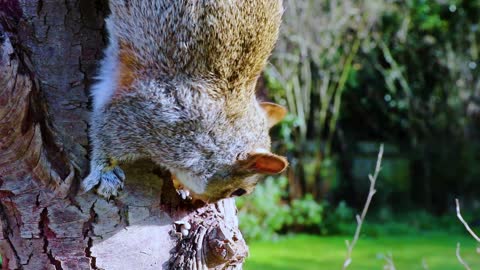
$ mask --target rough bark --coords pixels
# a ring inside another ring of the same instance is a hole
[[[39,0],[0,0],[0,216],[1,220],[0,251],[3,260],[2,269],[239,269],[247,253],[247,247],[238,229],[234,201],[228,200],[198,208],[180,200],[172,185],[168,172],[164,172],[148,161],[141,161],[123,166],[127,176],[126,186],[121,196],[108,202],[92,193],[77,195],[79,183],[88,170],[88,89],[105,43],[103,19],[107,12],[107,2],[102,0]],[[187,237],[179,237],[177,220],[188,221],[193,226]]]

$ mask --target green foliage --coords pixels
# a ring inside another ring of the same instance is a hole
[[[470,174],[471,168],[466,166],[479,161],[466,153],[471,135],[478,133],[478,121],[480,113],[480,47],[480,34],[478,20],[480,16],[480,2],[461,0],[436,1],[418,0],[396,1],[302,1],[288,0],[280,39],[265,73],[265,80],[272,99],[288,107],[291,115],[273,132],[283,142],[279,150],[290,154],[293,190],[314,194],[316,201],[324,200],[329,192],[338,185],[329,163],[338,157],[338,151],[350,151],[357,141],[387,141],[402,149],[403,158],[386,163],[389,185],[381,200],[385,203],[400,192],[407,193],[418,183],[419,194],[430,192],[427,187],[439,182],[425,198],[444,198],[450,183],[451,172],[460,172],[461,181],[469,182],[477,176]],[[443,163],[450,157],[455,157],[450,174]],[[445,205],[434,202],[421,202],[430,207],[445,209]],[[404,204],[421,201],[417,193]],[[346,179],[344,186],[355,185],[355,179]],[[291,194],[293,198],[300,198],[306,194]],[[342,133],[336,135],[338,123]],[[436,147],[445,143],[452,147]],[[344,165],[352,161],[344,157]],[[401,166],[406,171],[398,173]],[[356,192],[363,191],[353,187]],[[350,177],[347,172],[343,177]]]
[[[278,131],[279,136],[278,136],[282,143],[281,147],[284,147],[286,151],[290,152],[296,150],[297,146],[292,135],[293,133],[294,135],[294,129],[298,128],[299,124],[299,119],[292,114],[287,114],[287,115],[280,124],[276,127]]]
[[[355,60],[358,67],[355,83],[347,84],[346,94],[341,113],[343,125],[351,126],[347,122],[355,124],[359,122],[358,117],[365,117],[370,122],[383,124],[360,130],[356,125],[351,127],[357,137],[366,135],[362,132],[377,132],[380,136],[413,145],[432,138],[452,137],[459,138],[471,120],[466,113],[466,106],[471,102],[469,98],[478,94],[480,69],[476,68],[479,60],[478,46],[480,39],[478,28],[478,16],[480,12],[479,1],[439,1],[411,0],[391,2],[382,9],[382,19],[372,33],[365,40],[362,52]]]
[[[343,1],[287,0],[283,26],[279,42],[264,77],[272,99],[289,108],[290,113],[282,123],[272,130],[277,143],[273,145],[280,153],[288,152],[290,164],[289,188],[294,194],[285,194],[286,179],[283,187],[274,186],[250,197],[241,219],[243,231],[256,230],[248,234],[250,238],[270,238],[279,233],[290,231],[318,232],[325,235],[352,233],[356,225],[353,211],[345,202],[335,205],[324,202],[327,198],[343,199],[360,209],[360,194],[365,194],[368,187],[367,175],[376,159],[376,153],[367,153],[361,149],[365,143],[386,142],[394,151],[386,151],[381,179],[378,184],[378,191],[363,233],[370,235],[384,235],[390,233],[410,234],[443,228],[449,231],[456,231],[451,219],[418,211],[410,216],[398,216],[399,212],[419,206],[439,215],[451,210],[453,194],[462,194],[475,205],[477,191],[480,186],[479,152],[480,86],[480,1],[456,0],[438,1],[418,0],[396,1]],[[246,228],[253,225],[259,223],[261,228]],[[263,205],[256,197],[269,202]]]
[[[311,194],[307,194],[304,198],[300,199],[293,200],[291,204],[291,209],[290,214],[292,218],[291,223],[292,224],[297,226],[301,226],[305,228],[313,228],[317,227],[321,224],[322,220],[323,210],[323,206],[315,201]]]
[[[342,96],[347,84],[352,84],[356,73],[353,61],[359,51],[362,37],[368,34],[370,27],[378,20],[375,5],[382,5],[382,1],[376,0],[368,1],[374,5],[364,5],[355,0],[331,1],[304,0],[306,1],[284,0],[285,11],[280,39],[271,58],[272,65],[268,65],[264,76],[272,99],[281,104],[287,106],[291,115],[278,130],[289,153],[289,157],[292,165],[290,169],[293,173],[302,177],[291,179],[290,183],[296,191],[305,186],[315,197],[317,201],[323,199],[329,185],[320,186],[324,182],[330,183],[335,181],[331,168],[326,168],[328,161],[334,158],[332,151],[335,132],[342,102]],[[291,194],[295,198],[301,198],[304,194]]]
[[[440,4],[437,2],[422,0],[412,0],[407,2],[408,10],[411,11],[412,20],[415,25],[418,25],[420,30],[427,31],[444,31],[448,25],[447,21],[441,17],[441,11],[445,5]],[[450,4],[454,6],[454,2]]]
[[[290,204],[285,201],[287,181],[286,177],[268,177],[264,183],[258,185],[251,196],[237,198],[237,204],[241,231],[248,240],[268,240],[277,239],[279,234],[295,232],[307,232],[325,235],[352,235],[357,225],[355,216],[358,211],[351,208],[343,200],[337,205],[332,205],[326,202],[319,203],[309,194],[300,199],[292,200]],[[370,211],[363,226],[362,235],[372,237],[382,237],[390,235],[417,235],[423,233],[439,232],[460,233],[464,230],[453,215],[435,216],[425,211],[417,211],[400,214],[395,214],[390,207],[384,206],[375,211]],[[472,217],[466,214],[467,221]]]
[[[354,218],[355,217],[354,210],[347,206],[347,204],[342,200],[337,207],[333,207],[327,203],[326,206],[325,221],[321,228],[321,235],[348,235],[353,233],[355,229],[356,224]]]
[[[264,239],[262,240],[274,239],[279,235],[277,233],[292,230],[311,231],[316,232],[319,230],[323,217],[323,206],[315,201],[311,195],[308,195],[303,198],[294,200],[289,204],[282,198],[286,195],[285,189],[288,181],[285,177],[268,177],[264,183],[258,185],[253,193],[249,196],[237,198],[237,206],[239,210],[239,226],[246,239],[255,240]]]
[[[425,211],[412,211],[405,213],[395,215],[389,207],[383,207],[376,211],[370,210],[362,228],[362,235],[370,237],[385,237],[391,235],[416,235],[428,233],[437,233],[446,232],[455,234],[459,234],[463,232],[463,228],[456,218],[451,215],[435,216]],[[357,211],[351,208],[342,200],[336,207],[332,207],[325,203],[324,218],[320,231],[322,235],[353,235],[357,225],[355,217]]]
[[[289,219],[290,206],[282,200],[288,180],[284,177],[274,178],[269,176],[264,183],[258,185],[253,193],[249,196],[241,197],[236,200],[239,211],[239,225],[245,238],[250,239],[271,239],[276,237],[277,233],[287,224],[291,222]]]
[[[370,212],[368,217],[363,227],[362,235],[370,237],[385,237],[391,235],[411,235],[436,234],[446,233],[455,234],[460,234],[465,231],[462,225],[454,215],[452,214],[440,216],[435,216],[424,210],[412,211],[395,215],[389,207],[383,207],[378,211],[374,212]],[[467,220],[470,220],[470,216],[466,216]]]
[[[378,204],[388,204],[400,208],[421,206],[437,213],[444,213],[452,203],[445,200],[457,193],[474,199],[479,188],[477,164],[480,160],[477,143],[480,135],[480,29],[478,19],[480,15],[480,1],[454,0],[443,1],[409,0],[402,1],[363,2],[347,1],[352,9],[360,10],[364,18],[372,18],[367,32],[359,26],[363,20],[346,20],[351,26],[342,25],[342,30],[348,29],[350,37],[360,38],[361,42],[359,50],[350,63],[347,56],[352,50],[354,40],[343,35],[341,30],[338,35],[316,34],[323,38],[340,39],[346,47],[339,46],[326,49],[321,41],[304,38],[305,44],[293,44],[307,49],[305,58],[301,63],[290,63],[290,58],[274,54],[273,66],[282,68],[287,75],[300,74],[297,80],[290,79],[294,87],[296,82],[302,91],[288,92],[289,88],[275,80],[278,89],[283,85],[283,95],[279,89],[274,97],[278,100],[287,100],[289,95],[297,95],[298,103],[305,101],[309,109],[302,114],[297,109],[292,110],[306,125],[306,138],[300,138],[297,127],[292,126],[289,141],[295,163],[296,181],[300,182],[306,193],[312,192],[319,201],[331,194],[331,189],[320,193],[318,186],[333,179],[322,174],[324,160],[342,155],[339,185],[343,190],[336,190],[333,197],[348,198],[350,192],[363,193],[365,187],[354,172],[357,168],[358,150],[356,146],[359,141],[387,142],[400,149],[394,157],[385,157],[384,180],[379,182]],[[348,8],[335,11],[325,9],[318,17],[347,17]],[[327,91],[334,88],[324,88],[324,82],[341,85],[342,78],[346,78],[343,91],[339,96]],[[306,63],[315,68],[307,69],[312,73],[311,80],[305,80],[298,66]],[[328,29],[329,24],[322,25],[323,19],[311,18],[309,26]],[[338,118],[339,131],[332,144],[330,132],[337,132],[336,124],[330,123]],[[308,37],[317,30],[306,27],[300,35]],[[341,98],[341,109],[337,115],[334,99]],[[329,69],[337,63],[348,63],[341,68]],[[310,47],[325,51],[314,54],[309,51]],[[266,77],[279,78],[271,71]],[[301,54],[302,50],[293,50],[294,54]],[[289,55],[288,46],[282,55]],[[311,160],[316,158],[318,163],[312,165]],[[305,94],[310,94],[308,99],[303,98]]]

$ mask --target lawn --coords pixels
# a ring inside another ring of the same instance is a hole
[[[361,238],[353,252],[353,261],[348,269],[359,270],[383,269],[384,264],[383,254],[392,253],[397,270],[412,270],[419,269],[442,270],[464,270],[457,260],[455,255],[456,243],[460,242],[462,246],[461,251],[462,256],[470,265],[471,269],[480,269],[480,255],[476,254],[475,250],[477,246],[475,240],[465,235],[448,235],[444,233],[415,236],[401,236],[374,238]],[[243,269],[250,270],[320,270],[341,269],[346,252],[345,241],[348,237],[325,237],[298,235],[281,239],[275,242],[257,242],[249,243],[250,249],[250,255]],[[428,268],[422,268],[422,261],[426,262]]]

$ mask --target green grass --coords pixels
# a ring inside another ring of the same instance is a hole
[[[422,269],[422,260],[425,260],[430,270],[464,270],[457,260],[455,253],[457,241],[461,243],[461,255],[470,265],[471,269],[480,269],[480,256],[475,252],[476,246],[476,241],[465,235],[450,235],[444,234],[430,234],[418,236],[392,236],[376,238],[361,238],[353,252],[353,261],[348,269],[355,270],[383,269],[384,263],[383,254],[392,253],[397,270],[409,270]],[[252,270],[320,270],[341,269],[346,254],[345,241],[348,237],[323,237],[303,235],[287,237],[275,242],[257,242],[249,243],[250,249],[250,255],[243,269]]]

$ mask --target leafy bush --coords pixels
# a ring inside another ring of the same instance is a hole
[[[274,178],[269,176],[263,184],[258,185],[253,193],[249,196],[237,198],[237,206],[239,210],[239,225],[245,238],[259,240],[270,239],[275,238],[277,234],[288,222],[290,207],[281,199],[285,193],[285,189],[288,182],[285,177]]]
[[[295,226],[300,226],[304,228],[318,228],[322,221],[323,210],[324,206],[316,202],[311,194],[307,194],[304,198],[300,199],[293,200],[291,204],[291,208],[290,212],[292,219],[291,224]]]
[[[276,238],[279,232],[283,232],[287,230],[304,231],[318,231],[322,222],[323,206],[314,200],[312,196],[308,193],[304,198],[293,200],[290,205],[283,199],[286,195],[286,188],[288,181],[286,177],[268,177],[263,184],[259,184],[251,196],[242,197],[237,199],[237,206],[239,209],[239,224],[244,237],[251,240],[270,240]]]
[[[324,223],[321,227],[320,234],[327,235],[336,235],[340,234],[343,235],[348,234],[352,234],[355,229],[354,210],[348,206],[344,201],[341,201],[337,207],[333,207],[327,204]]]
[[[281,151],[289,153],[292,192],[290,198],[301,198],[311,192],[318,202],[328,196],[346,198],[353,192],[360,193],[351,174],[352,157],[356,152],[355,146],[358,141],[386,141],[399,147],[401,157],[408,161],[400,165],[408,167],[411,174],[393,174],[397,185],[377,198],[381,203],[396,207],[422,206],[437,214],[446,211],[449,205],[444,199],[451,194],[461,194],[473,199],[479,186],[478,151],[472,150],[472,146],[479,139],[480,115],[480,28],[478,22],[480,14],[480,1],[455,0],[443,1],[410,0],[404,1],[368,1],[346,0],[342,1],[286,0],[284,18],[279,41],[266,69],[265,80],[271,99],[288,107],[291,114],[285,122],[273,130],[274,136],[282,138]],[[330,172],[329,161],[334,161],[338,156],[340,160],[340,177]],[[329,192],[341,185],[334,196]],[[358,205],[359,201],[350,199],[349,203]]]
[[[431,214],[424,210],[413,211],[406,213],[395,215],[389,208],[385,207],[378,211],[369,213],[369,217],[365,223],[362,232],[363,235],[374,237],[381,237],[391,235],[413,235],[426,234],[445,233],[445,232],[458,234],[463,232],[464,229],[453,213],[441,216],[436,216]]]
[[[248,240],[274,240],[281,234],[295,232],[320,234],[325,235],[353,235],[357,225],[355,217],[357,211],[349,207],[346,202],[342,201],[335,206],[328,203],[315,201],[311,194],[307,194],[303,198],[292,200],[290,204],[286,199],[286,189],[288,182],[286,177],[268,177],[264,183],[258,185],[251,196],[237,198],[237,204],[241,231]],[[370,211],[363,226],[362,235],[373,237],[379,237],[391,235],[417,235],[421,233],[433,233],[440,232],[461,233],[464,229],[453,214],[437,217],[423,210],[398,214],[388,207],[382,207],[375,211]],[[467,220],[475,220],[470,216],[466,215]]]
[[[351,74],[342,98],[339,123],[345,135],[344,145],[352,145],[360,139],[371,141],[384,140],[398,146],[411,163],[411,178],[404,178],[406,186],[415,187],[408,190],[409,196],[394,196],[403,190],[396,188],[378,200],[393,207],[403,204],[407,207],[422,206],[435,213],[444,213],[453,202],[445,200],[457,193],[474,199],[479,185],[470,181],[478,178],[477,165],[480,157],[472,150],[478,140],[480,105],[480,75],[478,46],[480,39],[478,19],[480,12],[480,2],[462,0],[440,1],[409,0],[405,1],[386,1],[381,11],[381,18],[363,42],[360,52],[354,60],[355,72]],[[343,181],[349,189],[355,181]]]

